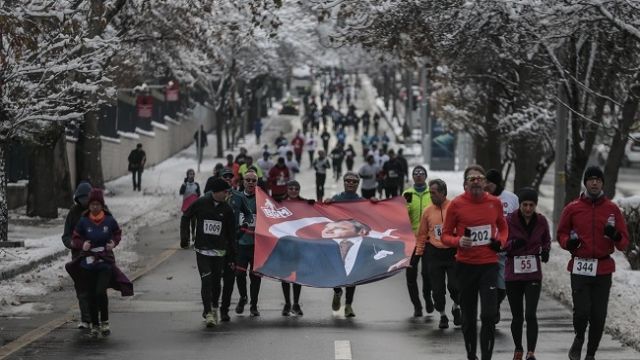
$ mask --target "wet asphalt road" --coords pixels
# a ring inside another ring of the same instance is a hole
[[[232,321],[207,330],[202,322],[199,283],[193,251],[180,250],[153,271],[139,279],[135,284],[136,296],[122,299],[115,293],[110,293],[110,308],[112,335],[107,338],[90,339],[72,324],[66,324],[29,346],[12,355],[8,359],[208,359],[276,359],[280,360],[307,359],[401,359],[424,358],[445,360],[466,358],[460,329],[452,327],[444,331],[437,329],[437,316],[432,315],[419,319],[411,318],[412,310],[402,275],[357,288],[354,306],[357,317],[349,320],[329,309],[333,292],[329,289],[303,288],[301,299],[304,317],[282,317],[280,313],[284,304],[279,283],[268,279],[263,281],[259,305],[262,315],[256,318],[232,313]],[[537,359],[567,359],[566,354],[573,338],[570,311],[544,294],[539,307],[540,330]],[[177,220],[142,230],[139,248],[149,253],[159,253],[165,249],[177,246]],[[494,359],[511,359],[513,348],[509,327],[510,316],[507,302],[502,306],[502,320],[497,331]],[[639,353],[622,347],[605,335],[597,359],[623,360],[640,359]],[[345,344],[351,351],[351,355],[335,348]],[[236,292],[233,297],[234,305],[238,297]]]

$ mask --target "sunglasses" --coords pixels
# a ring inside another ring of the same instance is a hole
[[[472,182],[485,180],[485,176],[480,175],[478,176],[468,176],[466,179],[467,181]]]
[[[245,182],[250,183],[257,183],[257,179],[244,179]]]
[[[344,182],[346,183],[355,184],[359,183],[359,180],[353,179],[345,179]]]
[[[233,175],[223,175],[222,177],[225,179],[232,179],[233,177]]]
[[[413,174],[413,176],[426,176],[426,172],[422,171],[414,171]]]

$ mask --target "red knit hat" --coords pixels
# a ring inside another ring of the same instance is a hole
[[[90,191],[89,196],[89,204],[95,201],[99,202],[104,208],[105,205],[104,198],[102,190],[98,188],[94,188]]]

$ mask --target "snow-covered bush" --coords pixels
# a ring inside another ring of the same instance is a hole
[[[625,252],[625,254],[633,270],[640,270],[640,256],[638,256],[640,252],[640,196],[632,196],[634,197],[624,198],[617,201],[622,210],[624,215],[629,234],[630,245]]]

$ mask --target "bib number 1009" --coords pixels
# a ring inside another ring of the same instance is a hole
[[[203,227],[203,231],[205,234],[212,235],[220,235],[222,226],[222,222],[215,220],[204,220]]]

